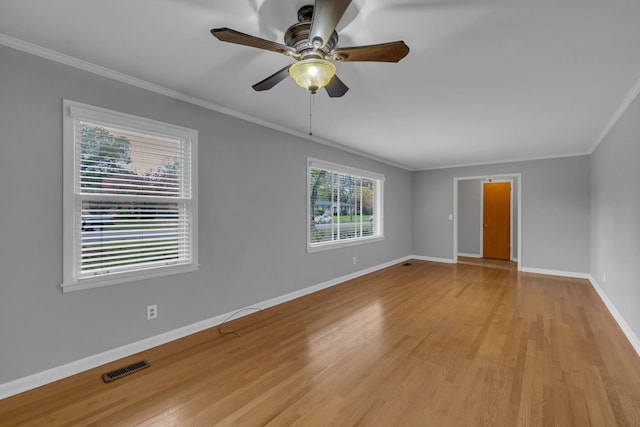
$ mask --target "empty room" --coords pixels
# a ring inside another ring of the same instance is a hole
[[[0,426],[231,426],[640,426],[640,89],[640,3],[628,0],[543,2],[367,0],[114,0],[0,1]]]

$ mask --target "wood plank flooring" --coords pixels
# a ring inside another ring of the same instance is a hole
[[[588,281],[524,273],[507,269],[461,264],[451,265],[412,260],[410,266],[397,265],[237,320],[225,325],[225,330],[236,330],[243,336],[221,335],[214,328],[110,364],[1,401],[0,422],[2,426],[65,426],[76,425],[109,426],[356,426],[640,426],[640,360]],[[151,367],[105,385],[100,374],[144,358],[151,362]]]
[[[486,258],[477,258],[458,256],[458,263],[460,264],[473,265],[483,267],[499,268],[504,269],[512,270],[516,271],[518,266],[517,262],[510,261],[506,260],[490,259]]]

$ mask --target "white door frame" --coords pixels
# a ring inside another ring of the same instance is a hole
[[[517,202],[518,210],[517,214],[518,222],[517,232],[518,240],[518,249],[517,268],[520,272],[523,264],[522,237],[522,201],[523,197],[522,190],[522,173],[507,173],[494,175],[490,174],[479,176],[454,177],[453,186],[453,258],[454,263],[458,263],[458,185],[460,180],[485,180],[490,177],[495,181],[504,181],[517,179]],[[511,196],[512,205],[513,207],[513,193]]]

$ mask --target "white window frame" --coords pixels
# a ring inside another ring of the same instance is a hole
[[[313,158],[307,158],[306,178],[306,206],[307,252],[314,252],[370,243],[384,240],[384,185],[385,177],[381,174]],[[311,196],[310,191],[310,168],[319,168],[328,170],[332,172],[341,173],[372,180],[375,182],[374,201],[375,205],[373,216],[374,215],[375,228],[379,233],[372,236],[366,236],[344,240],[311,243],[311,234],[310,219],[312,214],[310,203]]]
[[[63,292],[87,289],[171,275],[195,271],[198,269],[198,250],[197,163],[198,132],[195,130],[69,100],[64,99],[63,104],[63,280],[61,285]],[[78,197],[76,193],[75,171],[79,164],[75,148],[75,124],[77,120],[85,120],[91,122],[104,123],[113,127],[182,140],[191,144],[191,209],[190,240],[191,259],[189,264],[169,265],[154,267],[142,267],[136,270],[83,278],[78,278],[77,254],[80,249],[80,237],[81,229],[78,225],[76,203]]]

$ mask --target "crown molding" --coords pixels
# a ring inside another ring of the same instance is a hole
[[[332,141],[321,138],[243,113],[215,103],[196,97],[141,79],[101,66],[37,45],[0,33],[0,44],[30,54],[82,70],[123,83],[169,97],[216,112],[220,113],[294,136],[366,158],[404,170],[411,171],[409,167],[343,145]]]
[[[615,126],[635,99],[640,95],[640,77],[635,83],[588,151],[557,156],[525,158],[517,158],[486,163],[455,164],[420,168],[414,168],[372,155],[329,140],[324,139],[246,114],[200,98],[185,94],[175,90],[101,66],[34,44],[18,39],[0,33],[0,44],[21,51],[114,80],[179,100],[194,105],[301,138],[334,148],[407,171],[411,172],[506,163],[588,155],[592,154]]]
[[[577,153],[572,153],[550,156],[538,156],[517,158],[498,160],[493,162],[473,163],[460,164],[436,166],[418,169],[408,169],[412,172],[423,172],[435,170],[448,169],[482,166],[501,165],[540,160],[549,160],[574,157],[586,156],[590,155],[590,152],[575,152]]]
[[[623,100],[621,104],[614,113],[594,143],[589,152],[590,155],[597,149],[600,144],[608,135],[622,117],[626,112],[632,103],[638,96],[640,93],[640,77]]]

